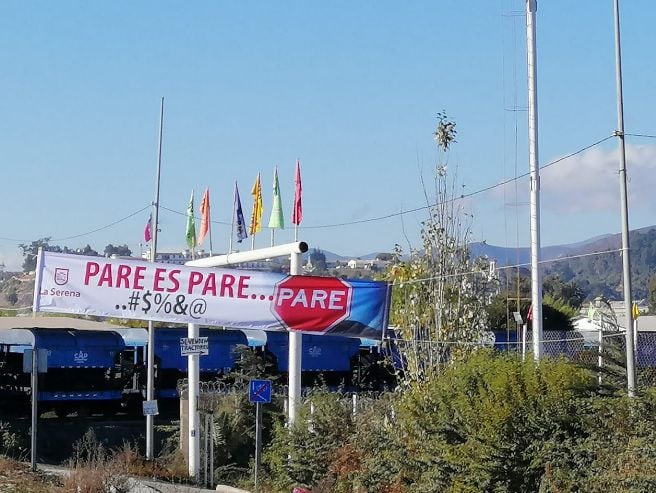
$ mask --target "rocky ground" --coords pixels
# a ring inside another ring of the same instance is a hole
[[[33,273],[14,273],[2,272],[0,275],[0,310],[14,310],[18,308],[25,308],[28,312],[32,305],[33,299],[34,281],[35,277]]]

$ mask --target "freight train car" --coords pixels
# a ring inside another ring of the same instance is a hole
[[[13,407],[26,406],[30,395],[30,374],[23,371],[23,360],[26,349],[45,349],[47,353],[47,371],[38,375],[38,408],[40,413],[54,410],[60,417],[74,411],[81,415],[98,412],[112,414],[119,410],[122,401],[125,382],[120,366],[120,356],[125,347],[122,337],[113,331],[105,330],[78,330],[70,328],[32,328],[28,329],[0,329],[0,392],[3,401]]]

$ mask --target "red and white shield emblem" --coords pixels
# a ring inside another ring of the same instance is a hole
[[[69,274],[69,269],[59,268],[55,268],[54,279],[55,283],[58,285],[63,285],[67,283]]]

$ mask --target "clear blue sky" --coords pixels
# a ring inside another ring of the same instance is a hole
[[[159,97],[166,99],[161,196],[161,206],[184,213],[192,188],[198,201],[206,185],[211,188],[213,221],[230,222],[233,184],[237,179],[247,217],[251,212],[250,188],[258,171],[263,175],[265,224],[270,211],[272,166],[278,164],[286,222],[290,220],[295,159],[301,159],[304,193],[303,239],[313,246],[352,256],[391,249],[395,243],[418,245],[423,212],[363,224],[330,228],[318,226],[378,217],[424,204],[419,173],[430,179],[437,154],[431,137],[437,111],[444,110],[458,122],[458,140],[449,157],[449,171],[457,169],[466,194],[527,172],[524,0],[425,1],[151,2],[6,1],[0,16],[0,152],[3,174],[0,258],[10,269],[21,265],[17,244],[50,235],[58,244],[74,247],[127,243],[138,254],[148,211],[100,231],[87,234],[148,206],[154,200]],[[538,16],[540,163],[546,163],[610,135],[616,127],[612,0],[540,0]],[[579,241],[593,235],[619,231],[616,143],[613,139],[571,160],[556,164],[543,174],[542,245]],[[655,66],[654,62],[656,3],[650,0],[621,0],[623,43],[626,132],[656,134]],[[472,213],[474,239],[505,246],[529,243],[525,181],[518,181],[519,197],[510,186],[467,199],[466,206]],[[631,228],[655,224],[656,139],[629,138]],[[160,250],[184,249],[184,215],[161,210]],[[229,227],[214,224],[214,251],[227,249]],[[293,240],[290,227],[277,235],[277,242]],[[257,237],[256,245],[269,244],[268,230]]]

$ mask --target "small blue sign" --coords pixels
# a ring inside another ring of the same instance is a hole
[[[249,401],[253,403],[271,403],[271,395],[272,389],[270,380],[251,380],[249,387]]]

